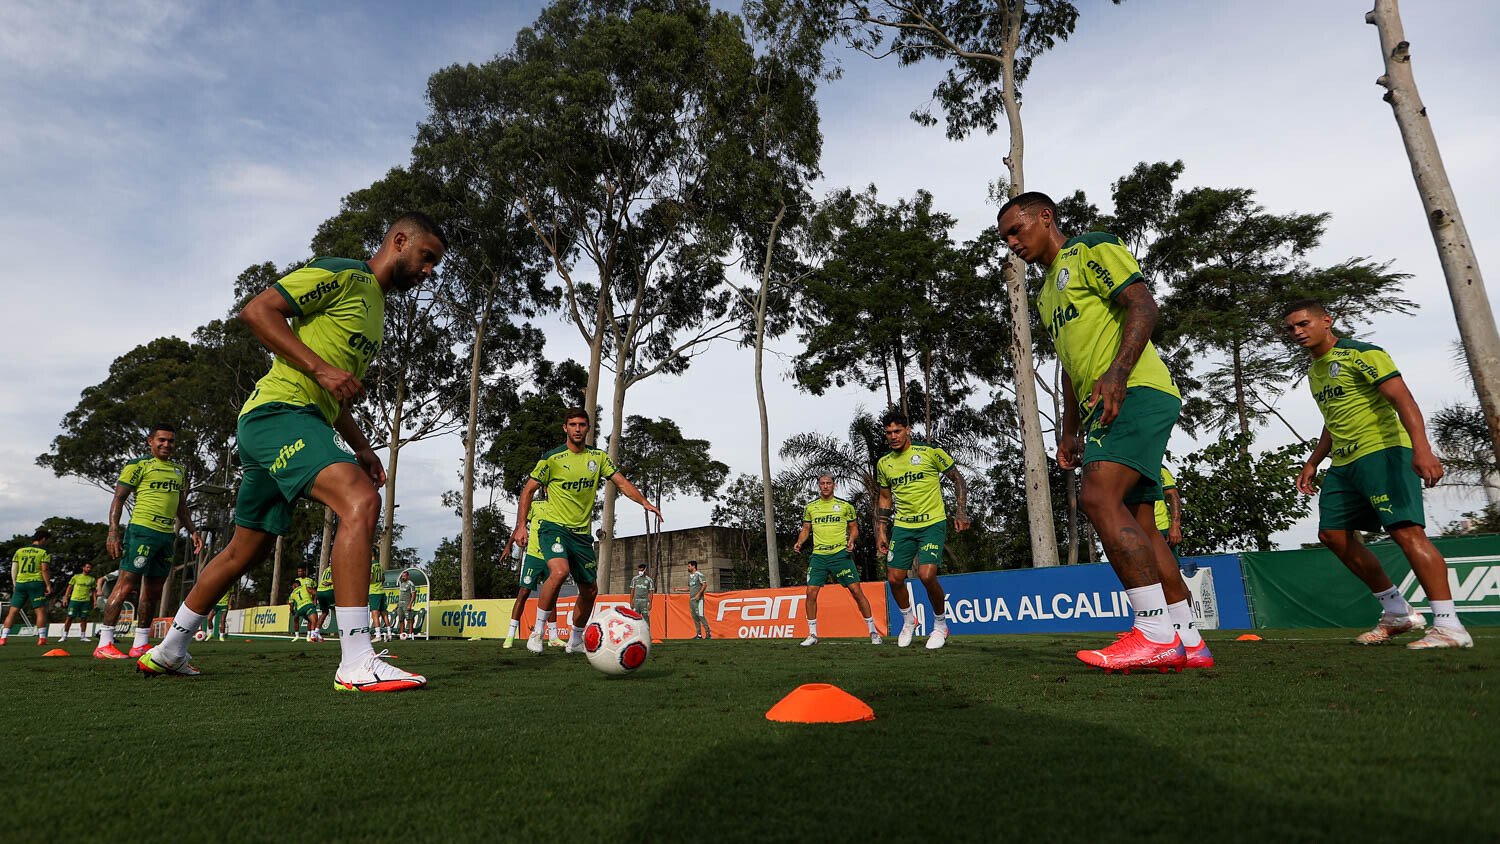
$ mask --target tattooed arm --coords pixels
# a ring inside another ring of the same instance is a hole
[[[1111,366],[1095,384],[1089,402],[1090,409],[1098,407],[1100,415],[1099,425],[1108,425],[1115,419],[1124,400],[1128,379],[1151,336],[1158,314],[1158,307],[1145,283],[1133,283],[1120,290],[1116,298],[1126,307],[1126,315],[1119,349]]]

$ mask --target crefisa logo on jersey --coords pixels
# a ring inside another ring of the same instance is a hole
[[[1065,289],[1070,279],[1070,274],[1068,268],[1061,268],[1057,277],[1056,286],[1057,290],[1061,291]]]

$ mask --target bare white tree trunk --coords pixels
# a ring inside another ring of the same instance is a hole
[[[335,514],[331,507],[325,505],[322,535],[319,558],[318,573],[320,578],[330,565],[331,555],[331,548],[333,540],[335,520]]]
[[[268,604],[274,606],[278,604],[278,599],[284,551],[284,537],[278,536],[274,546],[273,569]]]
[[[470,600],[475,597],[475,581],[473,520],[478,417],[479,389],[482,382],[480,375],[483,346],[488,319],[488,303],[484,305],[477,326],[471,358],[471,369],[469,387],[469,400],[463,476],[460,555],[461,581],[461,599]]]
[[[379,559],[382,569],[389,569],[393,542],[393,536],[395,501],[395,492],[400,451],[403,444],[401,438],[402,434],[406,385],[403,378],[397,385],[388,441],[388,457],[386,469],[387,479],[384,487],[382,524],[383,528],[379,546]]]
[[[1018,413],[1024,460],[1029,530],[1034,567],[1058,566],[1059,562],[1048,479],[1047,451],[1041,435],[1039,406],[1036,389],[1024,264],[1012,254],[1001,272],[1006,285],[1013,328],[1009,352],[1014,368]],[[1019,44],[1024,8],[1024,0],[1011,0],[1002,59],[1003,85],[1002,99],[1009,126],[1010,150],[1005,160],[1009,173],[1011,197],[1024,191],[1024,138],[1014,75],[1014,63]]]
[[[782,203],[772,223],[763,266],[760,289],[755,308],[755,328],[756,334],[754,371],[760,430],[760,453],[764,524],[767,553],[769,584],[773,589],[781,585],[770,460],[770,445],[768,412],[763,379],[766,319],[771,278],[771,264],[779,228],[785,216],[786,206]]]
[[[1443,164],[1431,125],[1418,93],[1396,0],[1376,0],[1374,9],[1365,15],[1366,22],[1377,26],[1386,71],[1376,82],[1388,90],[1383,99],[1391,104],[1436,245],[1472,378],[1488,427],[1496,460],[1500,462],[1500,339],[1477,260]]]
[[[608,593],[610,589],[613,545],[613,532],[618,491],[613,482],[605,483],[601,528],[603,532],[598,557],[598,585],[601,593]],[[618,465],[624,420],[624,410],[628,381],[625,375],[628,358],[623,344],[616,354],[616,374],[611,411],[611,433],[606,451],[612,463]]]

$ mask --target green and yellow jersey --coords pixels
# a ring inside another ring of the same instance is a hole
[[[532,557],[541,558],[540,541],[540,524],[546,517],[547,508],[545,499],[538,497],[534,497],[528,515],[528,540],[524,555]]]
[[[369,595],[383,594],[384,590],[384,570],[379,561],[375,560],[371,565],[370,574]]]
[[[97,579],[93,576],[79,572],[68,580],[68,586],[71,590],[69,597],[69,601],[90,601]]]
[[[547,453],[536,465],[530,477],[545,487],[549,511],[544,521],[587,535],[591,524],[592,512],[598,487],[618,471],[606,453],[598,449],[586,448],[576,453],[563,445]]]
[[[17,550],[13,556],[12,575],[14,583],[40,582],[44,580],[42,569],[44,565],[50,564],[50,555],[42,546],[33,545]]]
[[[1115,235],[1095,232],[1068,239],[1048,269],[1037,302],[1040,318],[1053,340],[1058,355],[1073,386],[1076,399],[1086,415],[1093,411],[1086,404],[1097,381],[1106,373],[1118,353],[1127,309],[1117,301],[1120,290],[1143,280],[1138,263]],[[1182,397],[1151,341],[1147,342],[1127,381],[1127,387],[1147,386],[1178,398]]]
[[[121,472],[117,483],[134,491],[129,523],[161,532],[172,533],[181,495],[184,487],[185,471],[181,465],[148,456],[127,463]]]
[[[1171,526],[1171,520],[1170,511],[1166,501],[1162,499],[1155,502],[1154,511],[1156,530],[1161,531],[1168,531]],[[1177,488],[1175,479],[1167,468],[1163,466],[1160,473],[1160,482],[1163,492]]]
[[[806,504],[802,520],[811,524],[812,553],[818,555],[836,554],[847,550],[848,540],[848,524],[856,520],[857,516],[853,505],[836,497],[825,500],[821,496]]]
[[[290,324],[294,334],[324,361],[361,379],[382,343],[385,296],[367,263],[339,258],[318,258],[280,280],[273,286],[289,303],[295,315]],[[298,408],[315,404],[331,426],[341,411],[338,400],[311,378],[277,355],[269,372],[258,381],[255,389],[241,409],[241,417],[255,408],[280,403]]]
[[[882,488],[891,490],[894,506],[893,524],[897,527],[912,528],[936,524],[946,520],[946,513],[941,491],[941,475],[955,464],[953,460],[943,449],[913,442],[905,451],[887,453],[876,462],[876,482]]]
[[[231,599],[229,591],[224,593],[220,598],[215,605],[215,610],[227,610],[230,606]]]
[[[1343,466],[1369,454],[1392,447],[1412,447],[1412,442],[1394,407],[1379,391],[1379,385],[1401,374],[1392,359],[1380,346],[1339,337],[1332,350],[1312,362],[1309,372],[1309,385],[1332,440],[1332,466]]]
[[[295,581],[295,585],[290,594],[289,600],[294,608],[300,608],[308,605],[313,602],[313,597],[309,590],[305,579]]]
[[[320,574],[317,587],[317,591],[322,592],[332,591],[334,588],[334,579],[332,566],[328,564]]]

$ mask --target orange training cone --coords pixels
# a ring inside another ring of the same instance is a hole
[[[1244,634],[1236,638],[1236,641],[1262,641],[1262,637],[1254,634]]]
[[[803,723],[845,723],[875,720],[874,711],[865,703],[834,685],[822,683],[814,683],[799,686],[766,712],[766,718],[773,721]]]
[[[44,657],[65,657],[70,655],[68,652],[60,648],[55,648],[49,651],[48,651],[43,654]]]

